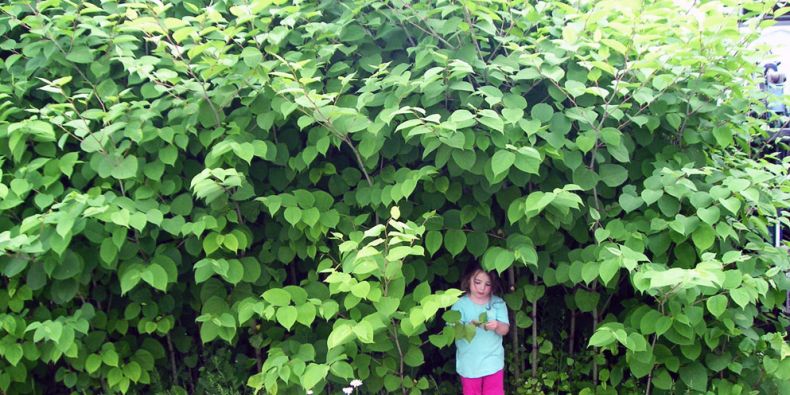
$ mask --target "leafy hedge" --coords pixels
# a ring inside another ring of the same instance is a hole
[[[777,208],[787,207],[786,161],[760,158],[753,146],[763,124],[745,113],[760,104],[753,88],[754,56],[737,24],[757,28],[773,1],[544,1],[314,1],[46,1],[12,0],[0,6],[0,182],[0,356],[0,387],[3,393],[216,392],[247,388],[274,393],[335,392],[353,378],[362,379],[364,392],[454,393],[453,340],[465,332],[444,309],[456,301],[458,276],[466,263],[477,260],[503,274],[515,329],[507,339],[511,383],[528,392],[563,388],[573,392],[787,392],[790,387],[790,345],[783,337],[788,321],[778,313],[789,289],[787,251],[771,247],[771,227],[777,220]],[[574,375],[545,375],[551,365]]]

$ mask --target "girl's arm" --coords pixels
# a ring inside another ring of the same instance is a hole
[[[496,333],[501,336],[506,336],[509,332],[509,324],[501,322],[498,322],[497,328],[495,329],[495,333]]]
[[[508,312],[504,300],[499,300],[499,303],[496,303],[495,306],[496,313],[497,325],[494,329],[495,333],[501,336],[505,336],[509,331],[509,327]]]
[[[509,331],[509,324],[507,323],[495,320],[492,320],[485,324],[485,330],[493,330],[497,334],[501,336],[505,336]]]

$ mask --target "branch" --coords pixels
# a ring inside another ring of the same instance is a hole
[[[413,15],[422,21],[426,26],[428,30],[408,19],[406,20],[421,31],[435,38],[441,42],[446,46],[453,49],[458,49],[451,44],[432,29],[427,23],[426,19],[418,15],[416,11],[412,8],[410,4],[404,3],[405,8],[412,10]],[[388,2],[384,4],[394,12],[396,13],[399,11],[394,8]]]
[[[278,55],[274,54],[272,55],[289,68],[294,79],[299,85],[302,90],[302,92],[311,105],[313,110],[317,112],[321,119],[315,119],[324,126],[338,138],[345,143],[353,152],[358,165],[364,176],[369,186],[373,185],[372,181],[369,174],[365,168],[364,163],[358,151],[348,136],[348,135],[341,133],[336,129],[329,118],[323,114],[321,110],[309,95],[306,86],[301,83],[295,70],[288,61]],[[310,116],[312,115],[309,114],[300,107],[298,107],[303,114]],[[282,97],[284,96],[278,93]]]

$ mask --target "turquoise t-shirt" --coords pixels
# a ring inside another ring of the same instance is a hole
[[[457,350],[456,355],[456,370],[459,375],[466,378],[478,378],[495,373],[504,368],[504,356],[503,337],[494,332],[478,327],[471,343],[463,339],[456,341]],[[450,308],[461,313],[461,322],[467,324],[474,320],[478,321],[481,313],[486,312],[487,321],[496,320],[503,323],[509,324],[507,309],[503,299],[494,295],[486,305],[479,305],[473,302],[466,294]]]

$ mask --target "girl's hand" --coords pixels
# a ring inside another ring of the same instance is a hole
[[[485,329],[488,330],[495,331],[499,328],[500,324],[499,322],[495,320],[490,320],[492,321],[488,321],[485,325]]]

